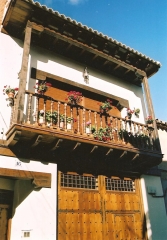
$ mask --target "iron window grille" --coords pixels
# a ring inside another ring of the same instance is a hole
[[[66,187],[88,189],[97,189],[97,178],[95,177],[87,176],[77,175],[67,174],[61,173],[61,187]]]
[[[131,192],[135,192],[135,184],[134,180],[128,180],[116,179],[106,178],[105,181],[106,186],[106,190],[118,191]]]

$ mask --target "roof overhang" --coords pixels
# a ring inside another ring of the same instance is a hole
[[[127,81],[137,85],[141,85],[143,76],[149,77],[156,73],[160,67],[160,63],[155,61],[144,55],[116,41],[115,40],[81,24],[44,6],[41,6],[40,3],[29,0],[12,0],[8,8],[8,10],[4,18],[2,31],[12,36],[24,40],[24,32],[28,22],[29,21],[33,30],[32,33],[31,43],[40,47],[45,48],[53,52],[72,59],[79,62],[85,66],[105,72],[106,74],[113,75]]]

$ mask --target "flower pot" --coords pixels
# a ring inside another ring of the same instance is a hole
[[[39,118],[39,122],[41,125],[44,121],[43,118]]]
[[[147,128],[152,128],[153,130],[153,124],[151,123],[146,125],[149,127]]]
[[[127,121],[131,121],[131,116],[126,116],[125,119]]]
[[[67,130],[71,130],[72,126],[71,127],[71,123],[67,123]]]
[[[14,93],[12,92],[10,92],[7,94],[9,98],[14,98]]]
[[[71,102],[71,105],[76,105],[77,104],[75,100],[71,100],[70,104]]]
[[[47,127],[50,127],[51,126],[51,122],[47,122]]]
[[[88,127],[86,127],[86,133],[89,134],[90,132],[90,128]]]
[[[64,126],[64,122],[60,122],[60,128],[63,128]]]

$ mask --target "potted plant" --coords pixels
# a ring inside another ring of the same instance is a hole
[[[129,136],[129,132],[128,131],[124,129],[120,129],[118,133],[119,133],[120,138],[123,140],[124,139],[126,141],[128,141]]]
[[[104,102],[99,104],[100,108],[100,113],[106,113],[110,110],[112,109],[112,101],[109,99],[108,99]]]
[[[86,133],[89,134],[90,132],[91,121],[87,121],[86,124]]]
[[[37,90],[38,95],[39,94],[44,95],[44,94],[48,89],[48,88],[52,86],[51,84],[46,82],[45,80],[44,82],[40,83],[36,83],[36,86],[33,87]]]
[[[146,123],[148,128],[153,128],[153,121],[154,121],[152,117],[153,116],[148,116],[146,119]]]
[[[60,128],[63,128],[64,126],[65,115],[64,114],[60,114],[59,117],[60,124]]]
[[[43,110],[39,110],[38,114],[39,124],[42,124],[44,121],[44,110],[42,109]]]
[[[71,91],[67,93],[67,98],[65,100],[72,105],[76,105],[80,103],[82,101],[82,97],[83,97],[81,92],[73,91]]]
[[[139,117],[140,111],[140,109],[138,108],[136,109],[134,109],[134,113],[136,117]]]
[[[111,134],[112,130],[110,126],[109,125],[105,127],[106,128],[100,127],[96,132],[96,130],[95,128],[92,132],[95,140],[103,141],[105,142],[111,140]]]
[[[77,120],[72,117],[66,117],[67,129],[67,130],[71,130],[72,128],[72,122],[77,122],[75,121]]]
[[[128,121],[131,120],[132,116],[132,115],[134,112],[134,110],[132,110],[129,108],[127,108],[127,116],[124,118]]]
[[[45,116],[46,121],[48,126],[50,126],[51,120],[53,124],[57,124],[57,119],[58,115],[57,111],[53,111],[51,114],[51,111],[46,111]]]
[[[3,92],[4,96],[6,93],[8,96],[8,98],[14,98],[15,93],[20,89],[16,88],[11,88],[9,84],[9,86],[5,85],[7,86],[4,86]]]

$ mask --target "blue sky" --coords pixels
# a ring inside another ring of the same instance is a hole
[[[60,13],[98,31],[140,52],[156,61],[159,61],[162,65],[159,71],[149,79],[149,84],[156,118],[161,120],[167,122],[167,0],[95,0],[38,0],[41,4],[51,8]]]

